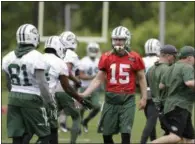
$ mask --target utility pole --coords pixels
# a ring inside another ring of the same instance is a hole
[[[164,45],[165,41],[165,15],[166,17],[165,11],[166,13],[165,6],[165,2],[160,2],[159,7],[159,28],[160,30],[159,39],[162,45]]]

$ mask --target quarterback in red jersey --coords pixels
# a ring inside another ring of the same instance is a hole
[[[135,83],[136,79],[138,79],[141,91],[141,99],[139,103],[139,109],[143,109],[146,105],[147,93],[146,95],[147,89],[146,80],[144,70],[145,69],[143,60],[138,53],[134,52],[130,49],[130,43],[131,35],[129,31],[126,27],[120,26],[114,29],[111,36],[112,40],[112,51],[104,53],[101,57],[99,63],[99,71],[95,78],[94,78],[89,86],[81,95],[86,96],[90,95],[90,93],[96,89],[101,83],[105,81],[106,76],[106,84],[105,101],[102,112],[101,118],[99,123],[98,132],[102,132],[103,134],[104,143],[114,143],[112,137],[113,134],[121,133],[122,144],[130,143],[131,130],[133,125],[135,110],[135,87],[136,87]]]
[[[121,57],[122,56],[119,56],[114,53],[106,52],[108,53],[103,54],[100,60],[99,65],[99,70],[105,71],[107,73],[107,77],[106,90],[107,91],[115,93],[119,93],[134,94],[135,92],[135,85],[136,75],[135,71],[143,70],[144,69],[144,65],[142,60],[138,54],[134,52],[129,53],[129,52],[125,55]]]

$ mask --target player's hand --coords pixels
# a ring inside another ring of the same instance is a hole
[[[48,106],[50,110],[56,110],[57,108],[57,106],[55,102],[50,102],[52,103],[48,103]]]
[[[138,105],[139,110],[143,110],[145,108],[147,101],[147,99],[143,98],[141,98]]]
[[[91,102],[90,102],[87,100],[83,98],[82,97],[80,101],[79,101],[83,106],[83,107],[87,109],[91,109],[94,108],[94,107]]]
[[[76,109],[78,109],[82,108],[82,105],[76,100],[74,100],[74,105]]]
[[[79,97],[85,98],[83,97],[88,97],[83,93],[77,93],[81,96]]]
[[[47,109],[48,117],[49,119],[53,119],[57,120],[57,106],[55,102],[51,102],[49,103],[48,104]]]
[[[79,79],[76,83],[75,81],[75,86],[76,88],[80,88],[82,84],[82,83]]]
[[[162,114],[163,112],[163,108],[164,110],[162,102],[155,102],[155,106],[158,111],[159,114]]]

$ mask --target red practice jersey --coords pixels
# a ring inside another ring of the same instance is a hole
[[[105,53],[101,56],[98,67],[99,67],[99,70],[104,71],[106,74],[107,79],[106,82],[106,90],[107,92],[124,93],[131,94],[135,93],[136,81],[136,71],[143,70],[145,69],[144,63],[141,57],[138,53],[131,51],[126,55],[121,57],[116,55],[116,54],[108,52]]]

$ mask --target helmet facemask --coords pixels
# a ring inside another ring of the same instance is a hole
[[[87,54],[88,56],[94,59],[94,58],[98,57],[100,50],[99,44],[95,42],[90,42],[87,46],[87,50],[86,48]]]
[[[90,47],[88,50],[88,56],[94,58],[96,58],[98,55],[99,51],[100,50],[94,47]]]

